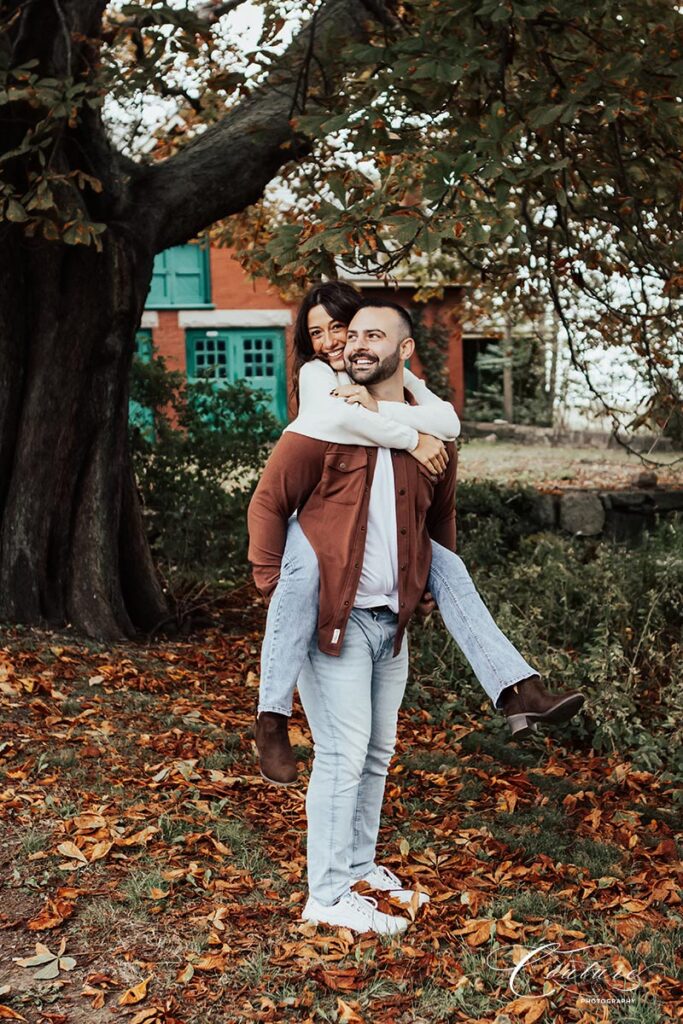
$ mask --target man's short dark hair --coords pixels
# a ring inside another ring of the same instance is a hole
[[[367,308],[386,308],[391,309],[396,312],[403,326],[406,330],[405,337],[413,337],[414,328],[412,319],[405,307],[398,303],[387,299],[367,297],[369,298],[363,298],[358,309]]]

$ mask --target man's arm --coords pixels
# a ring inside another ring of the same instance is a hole
[[[452,551],[456,550],[455,487],[458,450],[453,442],[449,442],[446,446],[449,457],[447,468],[435,486],[432,502],[426,516],[426,525],[431,538]]]
[[[404,386],[412,395],[418,404],[414,405],[383,401],[377,402],[380,415],[386,416],[415,428],[418,432],[432,435],[443,441],[452,441],[460,434],[460,421],[452,404],[441,399],[428,388],[424,381],[417,377],[409,369],[404,369]]]
[[[290,516],[304,504],[321,479],[324,453],[327,447],[323,442],[293,433],[284,433],[273,449],[250,503],[247,514],[249,537],[248,559],[251,563],[256,586],[264,596],[270,596],[278,583]]]

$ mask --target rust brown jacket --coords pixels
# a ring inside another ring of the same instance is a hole
[[[321,652],[339,656],[360,576],[364,551],[370,491],[377,457],[377,447],[332,443],[289,432],[283,434],[270,455],[248,509],[249,555],[257,588],[266,598],[271,595],[279,579],[289,517],[297,510],[299,524],[317,555],[320,571],[318,643]],[[446,445],[449,456],[448,467],[439,479],[431,475],[407,452],[392,449],[395,485],[399,576],[399,613],[394,655],[398,654],[405,628],[425,590],[431,562],[430,538],[455,551],[455,489],[457,450],[452,442]]]

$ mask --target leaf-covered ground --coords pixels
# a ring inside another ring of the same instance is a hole
[[[491,444],[479,439],[464,443],[459,454],[458,479],[492,479],[509,484],[517,482],[529,485],[540,485],[543,490],[561,490],[578,488],[613,489],[637,487],[642,474],[655,473],[659,487],[683,488],[683,452],[655,452],[651,457],[658,465],[646,465],[638,457],[622,448],[616,449],[566,446],[526,445],[500,441]]]
[[[468,718],[458,709],[457,680],[451,693],[425,686],[420,706],[404,705],[386,797],[380,850],[383,862],[432,894],[403,937],[392,941],[302,924],[300,915],[305,896],[305,786],[312,748],[298,704],[292,725],[303,767],[301,786],[289,789],[271,788],[258,776],[251,733],[257,690],[257,657],[264,609],[242,592],[242,610],[222,610],[221,627],[178,642],[106,647],[35,630],[4,630],[0,647],[0,1018],[39,1024],[220,1024],[243,1021],[432,1024],[439,1021],[553,1022],[634,1021],[652,1024],[675,1019],[680,1011],[674,980],[682,931],[672,788],[652,774],[632,770],[626,756],[607,758],[564,749],[557,734],[524,745],[507,743],[505,727],[484,699],[480,717]],[[537,955],[511,982],[511,973],[529,951],[551,943],[578,951],[551,963]]]

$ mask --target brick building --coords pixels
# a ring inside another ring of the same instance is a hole
[[[205,370],[214,375],[217,381],[243,378],[271,395],[270,406],[275,415],[284,422],[294,413],[289,403],[292,334],[297,305],[283,301],[275,288],[263,279],[250,280],[227,249],[188,244],[167,250],[156,258],[152,284],[138,334],[138,352],[143,359],[151,353],[151,345],[166,359],[169,369],[179,370],[193,377]],[[466,361],[463,357],[463,337],[454,312],[460,289],[454,287],[445,289],[444,298],[421,305],[426,322],[436,315],[451,333],[448,362],[449,378],[457,411],[462,417],[464,410]],[[410,305],[416,285],[408,279],[389,289],[372,278],[353,280],[365,293],[390,295],[392,299]],[[418,357],[413,356],[410,365],[415,374],[423,375]]]

